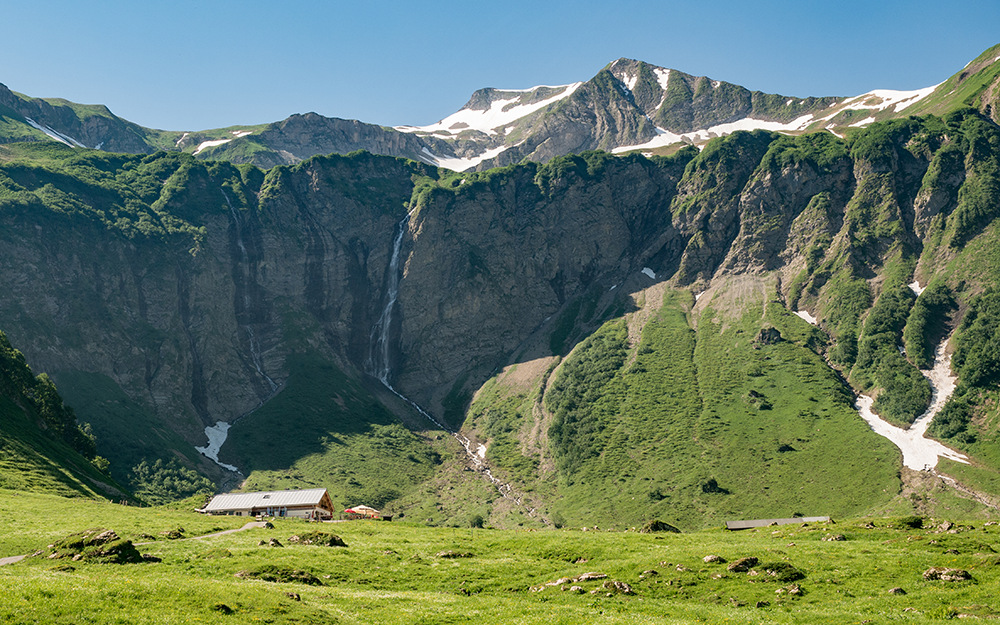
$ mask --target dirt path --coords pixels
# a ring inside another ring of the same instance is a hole
[[[227,530],[209,534],[181,539],[181,541],[192,540],[201,540],[220,536],[257,528],[264,528],[267,522],[249,522],[240,528]],[[16,563],[24,559],[25,555],[13,556],[0,558],[0,566],[8,565]],[[135,546],[143,546],[152,544],[156,544],[156,540],[150,542],[134,543]]]

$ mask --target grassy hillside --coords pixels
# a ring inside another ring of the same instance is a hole
[[[835,519],[836,523],[791,525],[732,533],[717,529],[681,534],[561,531],[528,532],[434,528],[402,523],[355,522],[320,526],[278,519],[273,530],[258,529],[202,540],[167,540],[159,533],[182,526],[189,537],[240,525],[234,517],[205,517],[176,509],[132,508],[5,492],[4,517],[21,519],[19,526],[0,525],[0,556],[40,549],[43,555],[0,568],[0,583],[9,592],[0,606],[0,619],[11,622],[92,623],[270,622],[409,623],[497,622],[512,623],[796,623],[885,621],[899,619],[939,622],[959,617],[994,618],[1000,614],[993,592],[1000,579],[998,526],[956,523],[951,533],[942,530],[945,519],[893,518]],[[47,558],[46,544],[94,526],[112,528],[124,539],[153,542],[138,548],[162,561],[120,565]],[[288,537],[316,529],[337,533],[349,546],[333,548],[291,543]],[[972,578],[966,581],[926,580],[923,573],[933,566],[966,571]],[[746,556],[757,559],[746,571],[731,571],[729,567]],[[309,582],[254,580],[257,575],[281,579],[292,574]],[[598,574],[598,579],[571,581],[587,572]],[[260,546],[276,538],[284,547]],[[705,562],[710,554],[722,560]]]
[[[244,488],[250,490],[323,487],[329,490],[335,505],[343,507],[364,504],[380,508],[405,495],[432,475],[440,462],[438,447],[427,434],[440,437],[441,432],[417,434],[408,429],[359,382],[313,352],[292,355],[290,366],[290,376],[284,389],[261,408],[234,425],[219,460],[238,466],[248,477]]]
[[[853,395],[819,354],[826,336],[787,311],[765,286],[733,285],[731,291],[719,290],[694,313],[691,292],[666,290],[659,308],[609,322],[581,343],[554,373],[538,406],[539,386],[529,390],[506,384],[501,375],[473,403],[467,425],[488,443],[487,458],[509,478],[535,489],[549,503],[548,514],[557,524],[623,527],[660,517],[683,528],[697,528],[742,516],[763,517],[860,514],[876,505],[884,505],[899,493],[898,452],[890,443],[872,433],[853,410]],[[549,444],[534,454],[526,453],[536,412],[543,408],[550,416],[544,419]],[[630,346],[629,331],[650,311],[636,346]]]
[[[64,405],[54,385],[44,374],[36,378],[20,353],[11,346],[4,334],[0,331],[0,488],[29,492],[53,493],[66,496],[130,498],[107,473],[107,461],[96,454],[93,438],[87,426],[78,425],[74,412]]]

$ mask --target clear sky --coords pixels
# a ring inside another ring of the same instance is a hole
[[[104,103],[117,115],[150,128],[193,130],[278,121],[294,113],[310,112],[386,125],[429,125],[462,107],[475,89],[483,87],[522,88],[587,80],[613,59],[627,57],[772,93],[792,96],[855,95],[877,88],[911,90],[940,83],[1000,39],[1000,3],[996,0],[916,0],[816,2],[812,0],[659,0],[526,0],[344,1],[113,0],[97,2],[36,0],[5,3],[0,38],[0,83],[33,97],[60,97],[87,104]]]

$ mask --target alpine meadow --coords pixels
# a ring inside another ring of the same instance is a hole
[[[933,88],[802,98],[767,93],[630,59],[614,60],[587,81],[522,90],[478,89],[463,108],[433,125],[389,127],[307,113],[268,124],[183,132],[148,129],[98,106],[24,95],[0,85],[0,512],[0,621],[14,623],[363,623],[754,623],[929,622],[1000,617],[1000,189],[1000,48],[997,44]],[[300,493],[327,490],[335,523],[306,521],[278,506],[218,516],[204,511],[218,493]],[[725,529],[733,521],[760,521],[741,531]]]

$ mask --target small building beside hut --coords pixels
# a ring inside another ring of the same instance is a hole
[[[320,521],[332,519],[335,511],[327,489],[317,489],[238,493],[228,493],[217,495],[199,512],[215,515],[289,517]]]
[[[366,519],[392,521],[392,515],[383,515],[380,511],[365,505],[357,505],[345,509],[340,517],[344,520],[353,520]]]

